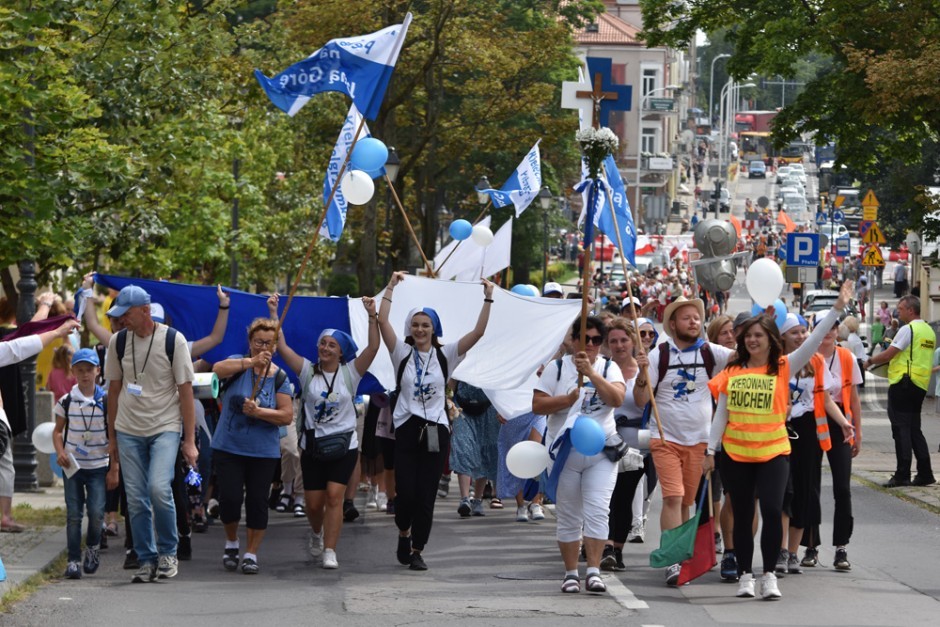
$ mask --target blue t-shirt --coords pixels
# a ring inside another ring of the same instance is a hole
[[[279,427],[261,419],[250,417],[241,413],[241,402],[251,395],[256,375],[250,369],[237,375],[223,394],[221,416],[212,438],[212,448],[234,454],[252,457],[267,458],[280,458],[279,437]],[[270,374],[259,387],[257,402],[262,408],[276,408],[276,392],[293,396],[293,387],[288,378],[275,392],[275,374]],[[242,357],[237,354],[234,358]]]

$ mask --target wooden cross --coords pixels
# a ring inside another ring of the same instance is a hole
[[[603,74],[597,71],[594,75],[592,91],[578,91],[574,93],[577,98],[590,98],[593,102],[592,127],[596,129],[600,127],[599,118],[601,103],[604,99],[613,99],[615,100],[619,98],[619,94],[615,92],[605,92],[602,87],[603,79]]]

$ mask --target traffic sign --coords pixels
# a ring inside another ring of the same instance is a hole
[[[877,220],[878,212],[878,206],[863,206],[863,219],[867,221],[873,221]]]
[[[845,257],[850,255],[851,246],[849,237],[840,237],[836,239],[836,257]]]
[[[839,210],[835,210],[833,213],[833,222],[836,223],[841,223],[844,219],[845,216],[843,211]]]
[[[862,201],[862,207],[879,207],[880,204],[875,195],[873,191],[870,188],[866,195]]]
[[[875,222],[869,222],[870,225],[862,235],[862,242],[866,244],[885,244],[886,240],[881,230]]]
[[[787,267],[815,267],[819,265],[819,235],[811,233],[796,233],[792,232],[787,234],[787,240],[786,247],[787,251],[786,260]]]
[[[837,208],[841,207],[845,200],[845,197],[841,195],[838,195],[833,202],[833,205]]]
[[[816,217],[815,219],[816,223],[821,225],[826,224],[826,214],[821,211],[816,213]]]
[[[863,254],[862,261],[862,266],[877,267],[881,267],[885,266],[884,258],[880,249],[876,244],[869,244],[866,248]]]

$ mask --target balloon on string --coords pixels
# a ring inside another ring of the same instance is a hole
[[[35,427],[32,433],[32,443],[36,450],[42,453],[50,455],[56,451],[53,442],[53,438],[54,422],[43,422]]]
[[[780,295],[784,285],[784,279],[781,269],[772,259],[763,258],[752,263],[748,269],[746,281],[746,287],[749,295],[761,307],[770,307]]]
[[[752,305],[751,314],[753,316],[757,316],[763,313],[765,313],[765,308],[761,307],[759,304],[755,303]]]
[[[517,284],[511,288],[511,292],[519,295],[528,297],[532,295],[529,285],[523,284]]]
[[[388,158],[388,150],[384,143],[373,137],[369,137],[357,141],[350,156],[350,162],[354,168],[370,172],[375,171],[384,166]]]
[[[468,221],[463,219],[459,219],[452,222],[449,228],[449,233],[454,240],[462,241],[467,239],[472,235],[473,229],[473,225]]]
[[[526,284],[526,286],[529,290],[530,294],[529,295],[533,297],[539,297],[541,294],[539,288],[534,285],[530,284]]]
[[[355,205],[361,205],[365,204],[371,200],[375,190],[374,184],[368,173],[358,170],[351,170],[345,174],[340,184],[340,188],[346,201]]]
[[[773,306],[775,314],[775,320],[778,330],[782,327],[786,320],[787,314],[788,313],[786,305],[781,299],[774,300]]]
[[[472,226],[472,232],[471,237],[475,243],[482,247],[487,247],[492,243],[494,236],[492,232],[488,227],[481,225]]]
[[[603,450],[606,438],[603,429],[598,422],[586,416],[580,416],[576,420],[574,425],[571,430],[571,441],[574,448],[583,455],[588,456],[592,456],[599,453]]]
[[[361,172],[365,172],[370,178],[374,180],[383,176],[383,170],[380,168],[375,170],[367,171],[360,170]]]
[[[529,440],[525,440],[511,447],[506,456],[506,465],[510,472],[515,476],[522,479],[527,479],[537,477],[545,470],[550,460],[548,450],[543,444]]]

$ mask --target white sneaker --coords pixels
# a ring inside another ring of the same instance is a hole
[[[634,524],[629,534],[627,539],[629,543],[643,543],[645,540],[645,519]]]
[[[308,551],[311,557],[316,558],[322,555],[324,551],[323,544],[323,530],[319,533],[314,533],[311,529],[308,535],[308,540],[307,545]]]
[[[528,514],[528,508],[524,505],[517,507],[516,512],[516,519],[515,517],[516,522],[528,522],[529,519]]]
[[[376,506],[377,510],[383,512],[387,510],[388,497],[385,492],[378,492],[376,496]]]
[[[762,575],[760,581],[761,597],[766,600],[775,600],[780,599],[782,595],[778,587],[776,574],[772,572],[767,572]]]
[[[745,573],[740,576],[739,583],[739,587],[736,596],[744,598],[751,598],[755,597],[755,581],[752,573]]]
[[[540,521],[545,519],[545,516],[543,508],[540,504],[536,503],[530,503],[529,508],[529,519],[533,521]]]
[[[337,569],[339,565],[337,559],[335,551],[331,549],[324,549],[322,556],[323,557],[322,564],[322,568],[327,569]]]
[[[370,487],[365,505],[365,509],[377,509],[377,494],[378,486],[373,486],[375,487]]]

